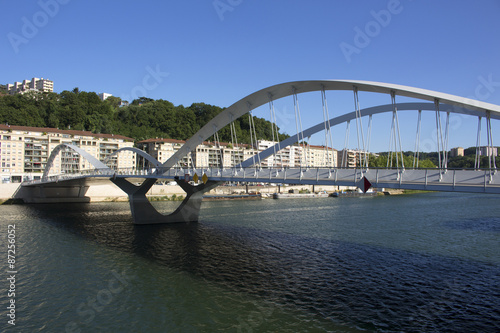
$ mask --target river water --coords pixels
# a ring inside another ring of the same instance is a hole
[[[9,304],[6,258],[2,261],[1,331],[26,332],[383,332],[500,332],[500,195],[422,193],[410,195],[363,198],[338,198],[209,202],[203,203],[200,223],[142,226],[133,226],[127,203],[106,203],[59,205],[22,205],[0,206],[3,257],[7,258],[7,225],[15,225],[16,231],[16,326],[9,325],[6,308]],[[158,209],[167,212],[173,209],[173,202],[156,202]]]

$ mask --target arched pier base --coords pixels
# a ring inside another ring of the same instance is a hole
[[[198,221],[203,194],[218,186],[221,182],[209,181],[205,184],[194,186],[182,180],[174,179],[177,183],[186,193],[186,197],[175,211],[168,215],[164,215],[157,211],[155,207],[147,200],[146,194],[156,181],[156,179],[147,179],[139,186],[134,185],[122,178],[110,179],[119,187],[128,194],[131,211],[135,224],[156,224],[167,223],[190,222]]]

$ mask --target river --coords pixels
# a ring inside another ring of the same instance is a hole
[[[108,203],[49,205],[20,205],[0,206],[3,256],[0,330],[16,332],[383,332],[500,332],[500,196],[475,194],[420,193],[409,195],[377,197],[204,202],[199,223],[141,226],[132,225],[128,203]],[[7,236],[8,225],[16,225],[15,297],[8,297]],[[15,326],[8,324],[8,306],[11,299],[15,299]],[[158,209],[167,212],[173,209],[174,202],[154,202]]]

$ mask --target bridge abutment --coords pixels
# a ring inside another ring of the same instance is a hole
[[[67,183],[62,183],[42,184],[30,186],[20,186],[17,192],[15,193],[14,198],[21,199],[26,203],[86,203],[90,202],[90,197],[86,196],[89,186],[84,180],[78,180]]]

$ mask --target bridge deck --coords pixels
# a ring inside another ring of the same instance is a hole
[[[90,182],[101,181],[113,178],[135,178],[139,181],[146,178],[165,179],[183,178],[187,174],[192,178],[196,172],[200,179],[205,174],[209,180],[225,182],[247,182],[314,185],[357,186],[363,176],[370,181],[373,187],[382,188],[408,189],[423,190],[487,193],[500,193],[500,179],[497,175],[495,170],[451,170],[429,169],[396,169],[376,168],[366,169],[344,168],[291,168],[279,169],[233,168],[227,169],[210,168],[206,169],[170,169],[163,173],[161,169],[139,170],[117,170],[112,172],[96,170],[72,175],[67,174],[48,177],[42,181],[23,182],[23,186],[38,186],[43,185],[47,186],[78,179],[85,179]]]

